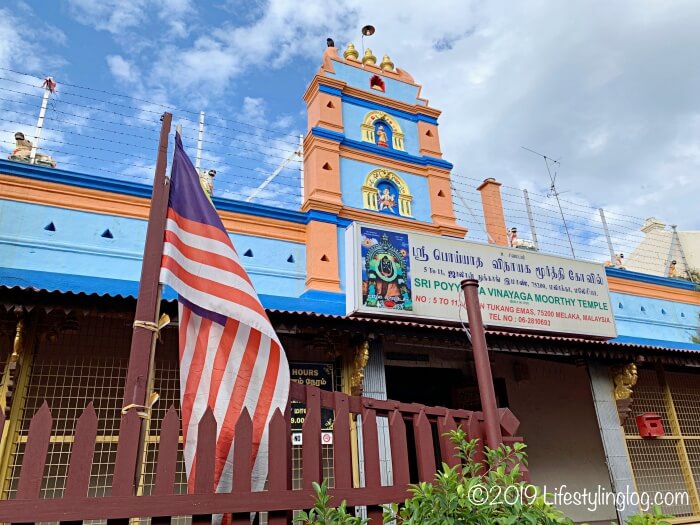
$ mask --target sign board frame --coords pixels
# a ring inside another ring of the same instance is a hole
[[[354,315],[387,317],[466,324],[467,318],[459,282],[466,278],[477,278],[480,283],[479,297],[483,307],[484,321],[489,328],[578,336],[593,339],[612,339],[617,334],[605,269],[602,264],[565,258],[529,250],[483,244],[460,239],[400,230],[355,221],[345,232],[346,314]],[[378,290],[382,287],[388,300]]]

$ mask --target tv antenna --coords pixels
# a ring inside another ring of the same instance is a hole
[[[543,158],[550,180],[550,188],[547,197],[555,197],[561,216],[573,258],[576,258],[574,249],[571,237],[561,204],[559,197],[561,193],[557,190],[556,183],[557,173],[556,169],[561,166],[560,161],[521,145],[521,148]],[[554,167],[554,175],[550,166],[550,165]]]

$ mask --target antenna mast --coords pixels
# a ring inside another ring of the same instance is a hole
[[[571,237],[561,204],[559,197],[560,194],[556,187],[556,179],[557,175],[556,170],[553,176],[550,167],[550,162],[554,165],[561,165],[559,161],[545,155],[523,146],[521,148],[543,158],[545,163],[550,180],[550,189],[547,196],[549,197],[554,196],[556,200],[561,216],[573,258],[576,259],[575,252]]]

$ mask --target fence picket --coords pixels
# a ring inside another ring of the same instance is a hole
[[[432,434],[430,423],[424,411],[422,411],[413,417],[413,426],[416,446],[417,458],[418,476],[420,481],[432,481],[435,473],[435,459]]]
[[[76,425],[74,442],[71,449],[70,460],[63,498],[81,498],[87,496],[91,473],[97,430],[97,416],[92,402],[90,402],[78,420]]]
[[[197,445],[195,456],[196,458],[196,464],[194,484],[194,492],[197,494],[206,494],[214,492],[214,472],[216,457],[216,444],[217,422],[210,407],[207,407],[198,424]]]
[[[392,463],[393,481],[394,485],[408,485],[410,481],[407,444],[406,428],[402,413],[398,410],[394,410],[389,418],[390,448],[391,446]]]
[[[52,427],[52,417],[47,402],[45,401],[33,417],[29,429],[28,440],[24,452],[24,461],[22,465],[16,496],[17,499],[38,499],[41,488]]]
[[[305,418],[302,429],[303,488],[311,490],[313,481],[319,482],[322,478],[320,447],[320,434],[321,430],[320,419],[321,415],[320,406],[320,391],[318,388],[306,387],[306,411]]]
[[[451,441],[448,434],[450,432],[457,429],[456,423],[449,410],[447,411],[446,416],[438,418],[438,429],[441,457],[442,461],[451,467],[457,465],[460,461],[456,454],[457,452],[454,445]]]
[[[348,488],[352,487],[352,460],[350,436],[349,408],[348,395],[338,392],[334,392],[334,404],[333,449],[333,456],[335,483],[335,488]]]
[[[233,491],[238,494],[251,492],[252,458],[253,444],[252,446],[253,430],[253,426],[251,418],[247,408],[244,408],[241,413],[236,424],[235,433],[233,457]],[[232,523],[235,525],[250,525],[250,513],[238,513],[232,515]]]
[[[142,421],[135,409],[131,409],[121,418],[112,488],[112,496],[122,497],[131,496],[133,493],[137,460],[139,454],[141,425]]]
[[[277,409],[271,419],[269,426],[269,468],[268,475],[270,491],[286,491],[292,488],[288,485],[287,467],[287,462],[291,436],[287,435],[287,423],[281,411]],[[286,525],[288,522],[288,511],[274,511],[268,513],[268,525]]]
[[[377,421],[375,409],[362,409],[362,429],[364,456],[365,487],[369,489],[375,489],[381,487],[381,477]],[[367,506],[367,515],[373,524],[382,523],[382,508],[375,506]]]
[[[177,458],[180,429],[180,421],[175,407],[171,405],[167,412],[165,417],[162,422],[158,449],[156,479],[153,494],[158,495],[174,494],[174,487],[177,471]]]

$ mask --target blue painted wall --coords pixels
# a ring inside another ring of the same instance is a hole
[[[76,275],[135,282],[139,280],[146,227],[146,221],[109,215],[92,213],[0,199],[0,266],[9,270],[27,270],[26,276],[36,272]],[[306,253],[304,244],[246,235],[231,235],[232,240],[258,292],[286,297],[299,297],[304,291],[305,283]],[[100,236],[107,228],[113,236],[112,240]],[[21,286],[42,286],[37,283],[19,282]],[[54,223],[55,231],[48,231],[44,228],[50,223]],[[243,256],[249,249],[253,257]],[[294,262],[287,262],[291,255]]]
[[[611,298],[619,337],[627,337],[686,343],[692,342],[692,336],[698,336],[698,328],[700,324],[700,306],[613,292]]]
[[[340,157],[340,166],[341,190],[343,203],[348,206],[356,208],[363,209],[362,193],[361,189],[369,172],[382,166]],[[431,222],[431,215],[428,182],[425,177],[400,171],[394,171],[402,177],[408,186],[413,198],[412,204],[413,218],[426,222]]]
[[[344,132],[346,137],[352,139],[362,141],[361,126],[366,115],[372,110],[352,103],[345,100],[342,105]],[[390,111],[384,111],[394,117],[404,133],[404,148],[407,153],[418,156],[419,154],[417,123],[397,116]]]
[[[424,103],[418,100],[418,87],[413,85],[380,75],[385,84],[385,92],[370,88],[370,79],[375,73],[367,71],[339,62],[334,61],[333,66],[335,70],[335,74],[327,73],[328,76],[333,77],[346,82],[351,86],[361,89],[366,90],[383,97],[398,100],[412,105],[415,104],[424,105]],[[382,57],[378,57],[378,64]]]

